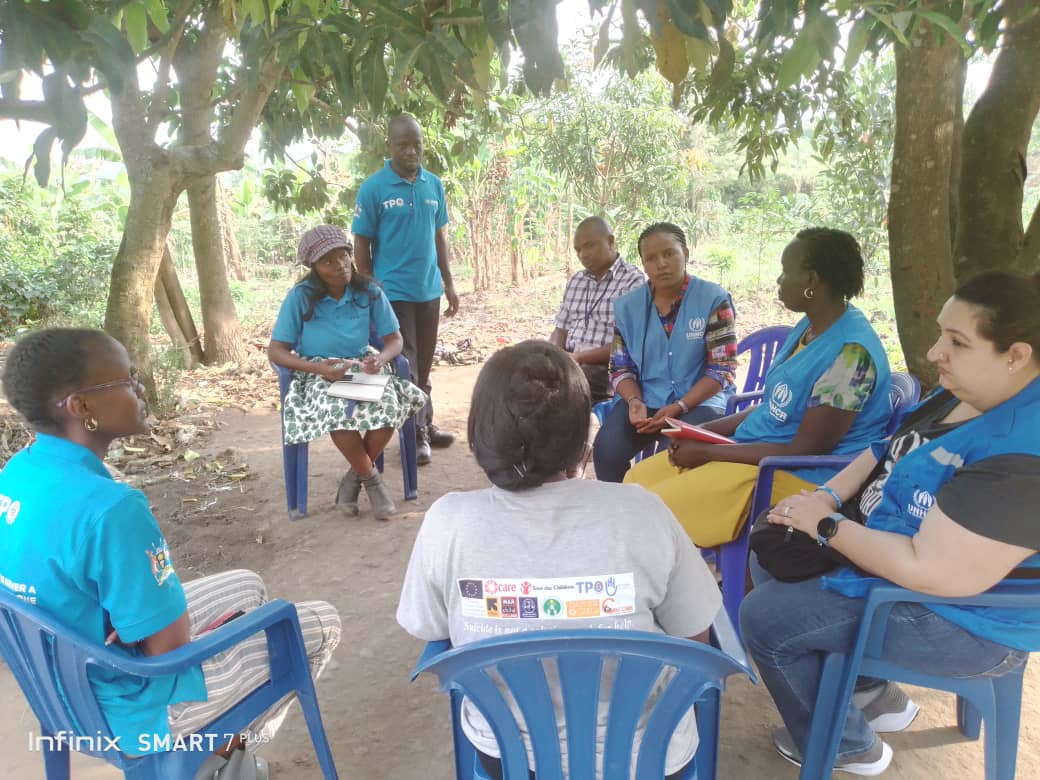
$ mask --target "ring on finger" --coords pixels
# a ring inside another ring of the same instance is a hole
[[[784,516],[789,518],[790,516],[790,506],[785,506],[783,510],[783,514]]]

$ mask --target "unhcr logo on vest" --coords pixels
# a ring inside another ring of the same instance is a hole
[[[907,505],[907,510],[910,515],[919,519],[923,519],[935,502],[935,498],[928,491],[921,489],[915,489],[913,495],[913,501]]]
[[[698,340],[703,339],[706,327],[706,322],[704,318],[697,317],[699,318],[691,318],[688,322],[688,329],[686,335],[687,340]]]
[[[781,383],[775,387],[769,400],[769,406],[770,414],[781,423],[786,421],[788,414],[785,408],[791,401],[793,395],[787,383]]]

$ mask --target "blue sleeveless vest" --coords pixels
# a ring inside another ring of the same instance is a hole
[[[1017,454],[1040,456],[1040,379],[1037,379],[1015,396],[1000,405],[917,448],[901,458],[896,464],[884,487],[881,501],[868,518],[867,527],[914,536],[940,488],[951,479],[958,468],[998,455]],[[1040,609],[1015,609],[936,605],[928,607],[944,618],[975,635],[1016,649],[1031,651],[1040,649]],[[871,583],[881,581],[876,578],[861,575],[844,567],[833,576],[824,578],[824,587],[850,597],[864,597]],[[1040,555],[1032,555],[1022,566],[1040,566]],[[1036,507],[1023,507],[1021,511],[1036,512]]]
[[[729,294],[719,285],[691,276],[670,338],[665,332],[653,303],[649,284],[625,294],[615,301],[615,320],[630,355],[636,364],[644,401],[649,408],[658,409],[681,398],[703,375],[707,357],[706,328],[710,316],[725,302],[732,304]],[[731,385],[700,404],[723,410],[734,390]]]
[[[855,343],[865,347],[876,368],[876,383],[874,391],[846,434],[833,450],[833,454],[857,454],[868,447],[872,441],[884,437],[886,425],[891,414],[890,391],[890,369],[886,355],[878,337],[864,315],[850,303],[841,317],[800,351],[791,356],[809,325],[808,319],[804,318],[796,325],[778,352],[766,375],[763,402],[755,407],[736,430],[733,438],[739,442],[787,443],[794,438],[804,415],[815,384],[837,358],[844,344]],[[798,477],[817,483],[824,482],[836,473],[835,469],[812,468],[791,471]]]

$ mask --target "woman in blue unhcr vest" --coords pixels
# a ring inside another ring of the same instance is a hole
[[[782,253],[777,295],[787,309],[804,314],[775,356],[766,377],[763,403],[703,426],[734,439],[737,444],[716,445],[694,441],[673,442],[668,451],[642,461],[628,473],[625,480],[645,486],[666,502],[697,546],[712,547],[732,540],[745,524],[760,460],[770,455],[856,454],[883,433],[890,414],[888,361],[878,337],[863,314],[847,300],[862,291],[864,272],[860,245],[846,232],[825,228],[801,230]],[[814,469],[777,473],[773,489],[777,498],[810,489],[834,474],[835,469]]]
[[[110,445],[118,437],[147,434],[147,405],[124,346],[100,330],[46,329],[23,336],[9,353],[2,381],[7,400],[34,427],[35,439],[13,456],[0,473],[0,586],[96,642],[136,657],[167,653],[226,622],[267,602],[265,583],[252,571],[232,570],[181,583],[165,539],[143,493],[113,479],[103,461]],[[108,671],[90,669],[91,687],[119,750],[132,756],[176,748],[215,751],[203,764],[195,780],[265,780],[267,763],[251,752],[275,734],[292,699],[261,715],[244,733],[223,745],[228,736],[196,733],[270,678],[266,636],[261,632],[183,673],[144,680]],[[341,633],[339,615],[328,602],[310,601],[295,605],[313,674],[316,678],[330,659]]]
[[[940,336],[927,355],[938,368],[941,388],[918,406],[888,442],[875,443],[827,483],[828,491],[787,496],[770,511],[768,523],[795,529],[846,557],[855,568],[839,568],[835,574],[790,583],[772,579],[752,561],[756,587],[741,604],[741,631],[786,726],[773,733],[776,748],[788,761],[801,762],[821,670],[821,652],[851,652],[868,585],[879,580],[937,596],[968,596],[981,593],[1008,577],[1040,577],[1040,524],[1035,519],[1040,500],[1040,275],[1030,278],[1006,272],[989,272],[967,282],[946,302],[938,318]],[[883,656],[905,668],[958,677],[1000,674],[1025,663],[1028,652],[1040,649],[1040,610],[935,606],[901,603],[892,608]],[[918,709],[895,685],[882,683],[854,695],[840,743],[836,767],[861,775],[877,775],[887,767],[893,751],[876,733],[906,729]]]
[[[670,223],[654,223],[640,234],[637,245],[649,283],[615,300],[615,334],[608,367],[611,383],[620,402],[615,404],[594,440],[593,455],[598,480],[621,483],[635,453],[660,439],[660,430],[667,425],[665,417],[675,417],[696,425],[720,417],[733,390],[733,377],[736,364],[736,340],[733,307],[729,293],[718,285],[692,276],[684,270],[689,254],[683,230]]]

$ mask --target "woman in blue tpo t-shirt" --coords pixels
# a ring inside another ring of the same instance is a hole
[[[942,391],[925,400],[889,442],[876,444],[826,483],[832,491],[784,497],[770,512],[768,522],[796,529],[847,557],[858,569],[844,568],[829,576],[786,583],[765,576],[755,566],[757,585],[740,607],[742,634],[786,725],[773,735],[778,752],[793,763],[801,761],[817,694],[823,653],[852,651],[870,582],[885,581],[935,596],[969,596],[982,593],[1013,573],[1040,576],[1040,526],[1035,517],[1040,502],[1040,278],[992,271],[967,282],[946,302],[938,318],[940,334],[927,356],[938,368]],[[908,669],[957,677],[1001,674],[1025,662],[1029,651],[1040,649],[1040,610],[900,603],[891,610],[882,657]],[[875,734],[907,728],[917,708],[891,683],[855,693],[839,747],[836,767],[855,774],[877,775],[887,767],[893,751]],[[847,501],[866,519],[862,525],[837,511]]]
[[[165,539],[143,493],[113,479],[102,461],[115,438],[147,433],[147,403],[124,346],[99,330],[47,329],[23,337],[9,353],[2,381],[7,400],[34,427],[36,439],[12,457],[0,473],[0,585],[96,642],[110,644],[132,655],[155,656],[174,650],[230,618],[263,605],[268,599],[263,581],[252,571],[234,570],[181,583]],[[194,734],[270,678],[266,637],[262,632],[179,674],[142,679],[95,668],[88,672],[96,699],[121,752],[134,756],[169,749],[172,740]],[[323,601],[296,604],[313,675],[320,674],[340,639],[340,620],[334,608]],[[265,777],[264,765],[250,753],[233,750],[244,742],[236,738],[204,763],[197,779],[228,778]],[[284,718],[289,701],[262,715],[249,729],[251,749],[268,740]]]
[[[359,493],[364,486],[375,518],[384,520],[397,510],[375,464],[397,428],[426,404],[429,398],[420,388],[392,373],[392,361],[401,353],[403,343],[397,318],[383,291],[375,282],[358,273],[353,262],[353,243],[338,226],[320,225],[304,233],[298,246],[298,260],[309,273],[291,289],[280,309],[267,352],[272,363],[293,370],[293,379],[283,401],[284,440],[289,445],[308,442],[328,434],[350,467],[340,482],[335,505],[350,517],[359,515]],[[327,394],[331,383],[342,380],[348,373],[390,374],[382,396],[376,401],[351,400]],[[380,352],[368,345],[373,334],[384,341]]]

